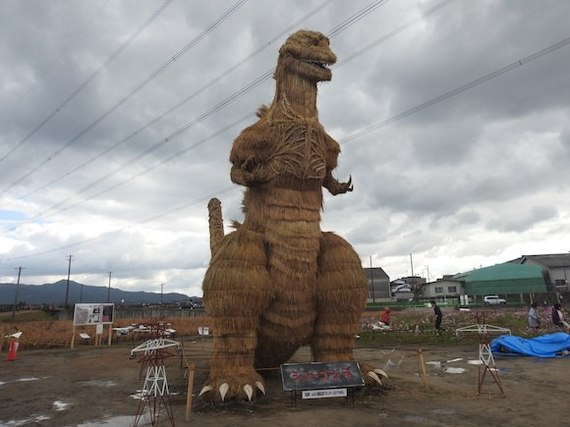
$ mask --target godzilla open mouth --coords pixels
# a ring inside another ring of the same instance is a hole
[[[333,64],[331,62],[315,60],[303,60],[303,62],[316,67],[322,70],[331,71],[329,67]]]
[[[334,64],[334,61],[330,61],[314,59],[310,59],[304,58],[302,59],[298,58],[297,66],[295,70],[298,73],[303,75],[311,80],[320,81],[327,80],[331,80],[332,73],[329,67]]]
[[[332,64],[322,61],[320,61],[310,60],[306,62],[308,62],[311,64],[316,65],[322,68],[328,69],[328,65],[329,66]]]

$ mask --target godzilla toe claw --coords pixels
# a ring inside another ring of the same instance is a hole
[[[257,380],[255,384],[258,389],[265,395],[265,388],[262,382]]]
[[[204,387],[203,387],[199,394],[199,398],[200,397],[204,394],[214,389],[210,386],[206,386]]]
[[[382,383],[380,379],[376,373],[372,371],[369,371],[367,375],[373,379],[380,385],[382,385]]]
[[[375,367],[374,372],[381,375],[387,379],[388,379],[388,374],[387,376],[386,372],[381,369],[377,368],[376,369]]]
[[[249,384],[247,384],[243,386],[243,389],[248,398],[249,402],[250,401],[252,400],[253,392],[253,387]]]
[[[223,402],[227,393],[229,389],[229,385],[228,383],[224,383],[219,386],[219,390],[222,402]]]

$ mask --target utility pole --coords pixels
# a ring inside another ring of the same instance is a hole
[[[163,304],[163,289],[164,283],[161,283],[161,288],[160,301],[161,307]]]
[[[413,278],[414,274],[413,265],[413,261],[412,254],[410,254],[410,258],[411,270],[411,275]]]
[[[64,308],[68,309],[67,308],[68,306],[68,298],[69,290],[70,278],[71,264],[73,257],[73,255],[68,255],[67,260],[68,258],[68,270],[67,281],[65,299]]]
[[[107,299],[107,303],[111,302],[110,301],[110,297],[111,283],[111,276],[112,272],[110,270],[109,275],[108,288]]]
[[[20,279],[21,275],[22,267],[18,267],[18,275],[17,282],[15,290],[15,295],[13,308],[12,317],[14,320],[15,316],[16,309],[18,302],[18,295],[19,291]]]
[[[372,264],[372,258],[370,255],[370,269],[371,285],[372,301],[374,305],[375,303],[375,293],[374,280],[374,276]]]

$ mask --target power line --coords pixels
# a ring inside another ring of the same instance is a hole
[[[154,152],[163,146],[189,130],[196,125],[205,120],[226,106],[268,79],[273,75],[273,68],[272,68],[204,113],[173,132],[169,135],[109,173],[94,181],[75,193],[74,197],[85,192],[106,180],[127,167],[136,163]],[[35,216],[34,219],[45,218],[52,210],[57,209],[51,214],[71,209],[121,186],[148,172],[150,169],[144,171],[103,190],[81,201],[63,208],[61,207],[72,198],[68,198],[53,205],[46,211]],[[340,23],[336,28],[335,33],[338,34],[343,31],[356,22],[366,16],[365,11],[370,13],[371,9],[371,4],[378,8],[380,2],[374,2]],[[305,19],[330,2],[325,2],[301,19]],[[234,123],[211,136],[206,139],[210,139],[226,130],[234,125]],[[182,152],[186,152],[200,144],[194,144]],[[162,162],[150,168],[153,169],[167,162]],[[21,197],[22,198],[39,191],[39,189],[33,192]],[[55,181],[59,181],[62,177],[47,183],[51,184]],[[239,122],[245,120],[245,117],[237,121]],[[139,131],[132,134],[129,137],[136,135]],[[117,145],[121,144],[125,140],[121,140]],[[43,189],[48,186],[45,185],[40,188]],[[388,38],[383,39],[385,42]],[[171,156],[168,161],[172,160]],[[13,230],[19,227],[16,226]]]
[[[87,29],[94,22],[96,18],[108,4],[112,0],[106,0],[95,12],[87,22],[74,34],[70,37],[66,39],[67,43],[64,47],[60,49],[58,54],[45,66],[36,73],[36,80],[42,80],[49,72],[60,58],[69,50],[70,46],[78,40]],[[15,110],[15,108],[27,95],[30,89],[28,89],[24,95],[18,98],[15,102],[0,119],[0,121],[4,120],[9,113]],[[10,152],[0,159],[1,161],[12,153]],[[18,148],[15,146],[14,150]]]
[[[250,118],[252,114],[248,114],[240,118],[209,136],[200,140],[186,148],[166,158],[152,166],[147,168],[136,174],[92,195],[66,207],[59,208],[73,198],[69,198],[50,207],[43,213],[29,220],[30,221],[48,216],[48,213],[53,214],[64,211],[67,211],[83,204],[88,201],[114,190],[139,177],[146,174],[155,169],[163,165],[180,157],[200,145],[218,136],[242,122]],[[75,193],[74,198],[97,185],[124,168],[123,165],[93,183],[88,185]],[[19,227],[14,227],[10,232]],[[56,210],[50,213],[51,210]]]
[[[138,222],[136,225],[143,225],[147,223],[195,205],[208,201],[213,197],[217,197],[235,190],[239,188],[234,185],[231,185],[215,192],[208,193],[200,198],[180,205],[146,218]],[[5,258],[1,262],[6,262],[14,260],[40,256],[84,245],[84,244],[97,241],[110,236],[121,231],[132,228],[132,226],[122,227],[91,238],[85,239],[50,249],[39,252],[32,253],[27,255],[23,255]]]
[[[109,56],[102,66],[96,70],[80,85],[54,110],[41,122],[37,125],[22,139],[0,159],[0,163],[6,159],[34,135],[47,123],[55,116],[69,103],[92,81],[114,60],[135,40],[138,35],[160,15],[170,4],[174,0],[166,0],[151,16],[148,20],[143,23],[123,44]],[[60,149],[61,151],[57,151],[45,161],[41,163],[30,172],[2,191],[0,195],[22,181],[54,157],[64,150]],[[64,148],[68,145],[66,144]]]
[[[570,36],[562,40],[497,70],[481,77],[457,88],[384,121],[369,127],[344,139],[341,143],[345,144],[351,141],[389,124],[451,97],[508,72],[523,65],[540,58],[570,44]],[[239,188],[233,185],[201,199],[200,201],[188,203],[153,216],[146,219],[143,223],[158,219],[168,214],[209,199],[217,194],[220,194]],[[20,259],[32,256],[35,256],[83,244],[89,241],[97,240],[103,236],[98,237],[77,242],[59,248],[19,257],[6,258],[5,261]]]
[[[162,140],[147,149],[139,155],[128,162],[125,166],[135,163],[154,152],[163,145],[181,134],[186,132],[192,127],[208,118],[216,112],[220,110],[257,86],[270,78],[273,74],[274,69],[271,68],[244,87],[235,92],[227,98],[212,108],[174,132]],[[355,14],[342,22],[333,29],[334,35],[338,35],[371,12],[376,8],[389,0],[380,0],[368,5]],[[30,193],[20,197],[21,199],[41,190],[58,181],[70,175],[81,168],[77,167],[71,171],[53,180]],[[106,113],[89,127],[83,130],[78,136],[74,138],[63,147],[60,152],[68,145],[76,140],[85,133],[97,123],[104,118]],[[145,126],[105,151],[105,154],[124,142],[148,126]],[[312,15],[329,3],[328,1],[321,4],[298,21],[299,22]],[[38,168],[36,168],[6,189],[1,194],[26,178]],[[258,53],[278,38],[283,32],[279,36],[271,41],[265,46],[246,58],[244,61]],[[191,96],[192,97],[199,93],[212,84],[213,81]],[[49,162],[53,157],[53,155],[44,160],[43,164]],[[108,113],[110,114],[120,104],[116,104]],[[213,80],[217,81],[227,73]],[[91,163],[91,160],[82,164],[85,165]],[[237,66],[230,68],[230,71],[238,67]],[[182,104],[180,103],[174,107],[177,108]],[[189,101],[187,97],[184,102]],[[243,61],[237,65],[243,64]],[[153,120],[155,123],[158,119]]]
[[[210,25],[200,34],[178,52],[174,56],[164,63],[118,102],[81,131],[74,137],[49,156],[43,161],[4,190],[0,194],[2,194],[14,186],[20,183],[46,164],[63,152],[64,150],[77,141],[132,97],[139,92],[194,46],[208,34],[232,14],[236,10],[248,0],[239,0],[219,18]]]
[[[183,134],[195,126],[259,85],[270,78],[273,74],[273,67],[263,74],[219,103],[201,115],[175,131],[119,167],[80,190],[76,195],[84,192],[102,182],[127,167],[143,159],[174,139]],[[378,7],[381,1],[377,1],[361,10],[336,26],[335,34],[338,34],[346,29],[351,25],[357,22],[373,10],[370,6]],[[134,176],[111,187],[99,192],[95,195],[89,198],[60,210],[67,210],[82,204],[86,201],[93,199],[96,195],[101,195],[121,186],[135,178]],[[303,19],[311,15],[330,2],[325,2],[314,9],[302,18]],[[68,199],[49,208],[49,210],[63,205]],[[41,214],[36,217],[44,217],[45,214]],[[141,173],[136,176],[139,176],[146,172]]]
[[[374,41],[363,48],[355,52],[344,59],[341,64],[338,64],[333,68],[336,69],[347,64],[356,58],[390,39],[416,23],[428,17],[437,12],[447,5],[456,0],[444,0],[426,11],[421,15],[407,22]]]
[[[326,34],[328,38],[332,38],[339,34],[346,29],[355,23],[359,21],[372,12],[377,8],[387,3],[390,0],[376,0],[358,11],[358,12],[336,26],[328,32]]]
[[[90,159],[78,165],[66,173],[55,178],[50,181],[18,198],[20,200],[30,196],[54,184],[78,171],[115,149],[122,145],[146,129],[191,100],[224,78],[239,67],[247,62],[283,36],[285,34],[332,2],[334,0],[327,0],[309,12],[282,31],[271,40],[246,57],[212,80],[152,120],[142,127],[133,132],[127,136]]]
[[[456,95],[473,88],[487,81],[495,78],[523,65],[535,60],[570,44],[570,36],[562,40],[510,64],[465,84],[423,103],[378,123],[372,125],[358,132],[343,139],[341,143],[345,144],[370,133],[380,128],[388,125],[411,115],[424,109],[448,99]]]

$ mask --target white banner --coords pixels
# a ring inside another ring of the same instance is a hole
[[[75,304],[74,318],[73,323],[74,326],[105,324],[112,324],[114,316],[114,304],[110,303],[94,303],[90,304]]]
[[[302,392],[302,399],[311,399],[331,397],[347,397],[347,388],[340,388],[338,389],[333,389],[311,390],[307,390]]]

